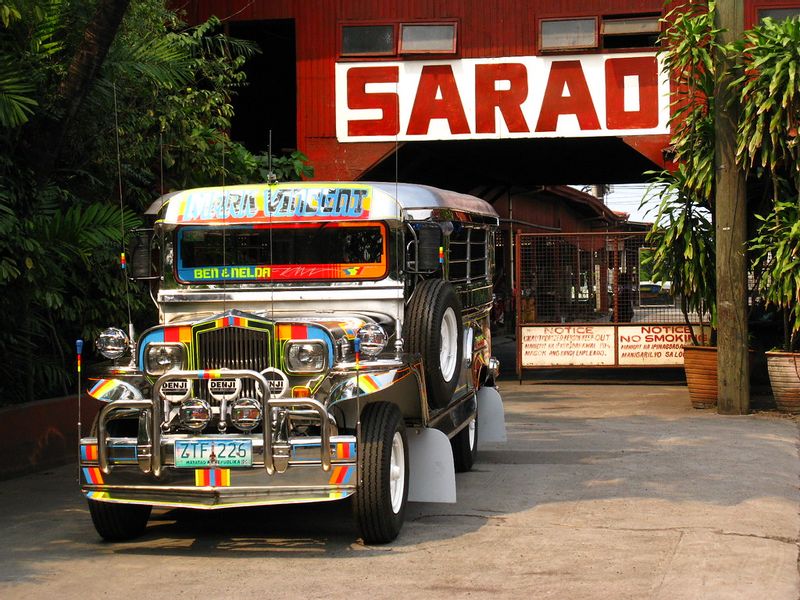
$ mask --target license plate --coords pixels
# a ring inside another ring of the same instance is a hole
[[[191,440],[175,440],[175,466],[181,468],[216,467],[247,467],[252,466],[252,440],[214,439],[193,439]]]

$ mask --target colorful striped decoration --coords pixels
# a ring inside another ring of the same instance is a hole
[[[355,466],[337,466],[333,468],[331,476],[329,480],[329,484],[335,485],[348,484],[356,470]]]
[[[191,326],[177,326],[175,327],[166,327],[164,330],[164,341],[173,343],[177,342],[184,343],[190,343],[192,339],[192,330]]]
[[[101,379],[87,392],[90,396],[96,399],[101,400],[103,396],[115,388],[119,384],[118,380],[110,379]]]
[[[278,338],[282,340],[295,339],[309,339],[308,331],[308,327],[304,325],[290,324],[278,324]]]
[[[231,484],[231,474],[230,469],[195,469],[195,484],[199,487],[229,487]]]
[[[84,461],[98,461],[98,447],[94,444],[89,445],[81,445],[81,459]]]
[[[333,454],[338,459],[344,459],[355,458],[356,454],[355,443],[336,443],[335,448]]]
[[[82,468],[84,477],[87,483],[95,485],[100,485],[104,484],[103,475],[99,468],[94,467]]]
[[[201,370],[197,372],[199,379],[218,379],[222,377],[221,370]]]
[[[85,495],[89,498],[99,500],[108,499],[112,496],[107,492],[101,491],[90,491]]]
[[[247,319],[242,318],[229,315],[229,316],[221,318],[216,320],[215,323],[216,328],[235,327],[247,327]]]

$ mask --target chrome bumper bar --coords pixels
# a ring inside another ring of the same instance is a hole
[[[262,374],[253,371],[220,369],[211,371],[194,371],[172,370],[158,378],[153,387],[153,399],[129,399],[112,401],[101,409],[98,419],[98,466],[104,474],[109,474],[111,469],[108,453],[107,424],[111,412],[120,409],[132,409],[150,412],[144,439],[139,439],[139,467],[144,472],[150,472],[158,478],[162,471],[161,439],[164,422],[164,406],[168,401],[160,391],[165,382],[176,380],[192,380],[218,378],[227,379],[253,379],[261,389],[261,400],[264,458],[264,467],[268,475],[285,471],[288,465],[288,455],[281,454],[276,468],[270,413],[272,408],[295,408],[312,412],[319,416],[320,424],[320,460],[323,471],[329,471],[331,467],[331,420],[326,409],[319,401],[309,398],[274,399],[270,397],[268,383]]]

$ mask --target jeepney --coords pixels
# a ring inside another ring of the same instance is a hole
[[[455,472],[471,469],[480,441],[502,441],[505,432],[501,399],[494,385],[500,365],[492,356],[490,325],[494,240],[499,218],[489,203],[475,197],[419,185],[380,183],[311,182],[228,186],[180,191],[160,197],[147,212],[154,220],[151,228],[139,230],[129,251],[130,278],[148,282],[160,322],[138,336],[110,327],[95,340],[98,351],[115,364],[91,379],[89,394],[102,404],[89,437],[80,439],[81,484],[96,530],[106,540],[127,540],[143,533],[153,507],[219,508],[338,500],[351,497],[355,520],[365,543],[387,543],[399,534],[408,501],[455,502]]]

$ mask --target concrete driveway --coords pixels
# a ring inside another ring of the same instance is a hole
[[[364,547],[357,539],[347,503],[215,512],[162,511],[155,513],[144,538],[129,544],[105,544],[98,540],[75,482],[75,468],[66,467],[0,483],[0,529],[3,533],[3,558],[0,562],[0,597],[11,598],[249,598],[586,598],[797,599],[800,595],[798,566],[799,496],[798,428],[794,420],[774,415],[727,417],[691,409],[685,387],[625,385],[543,385],[507,383],[503,386],[510,442],[483,450],[473,472],[457,476],[459,500],[455,505],[411,504],[401,537],[390,546]]]

